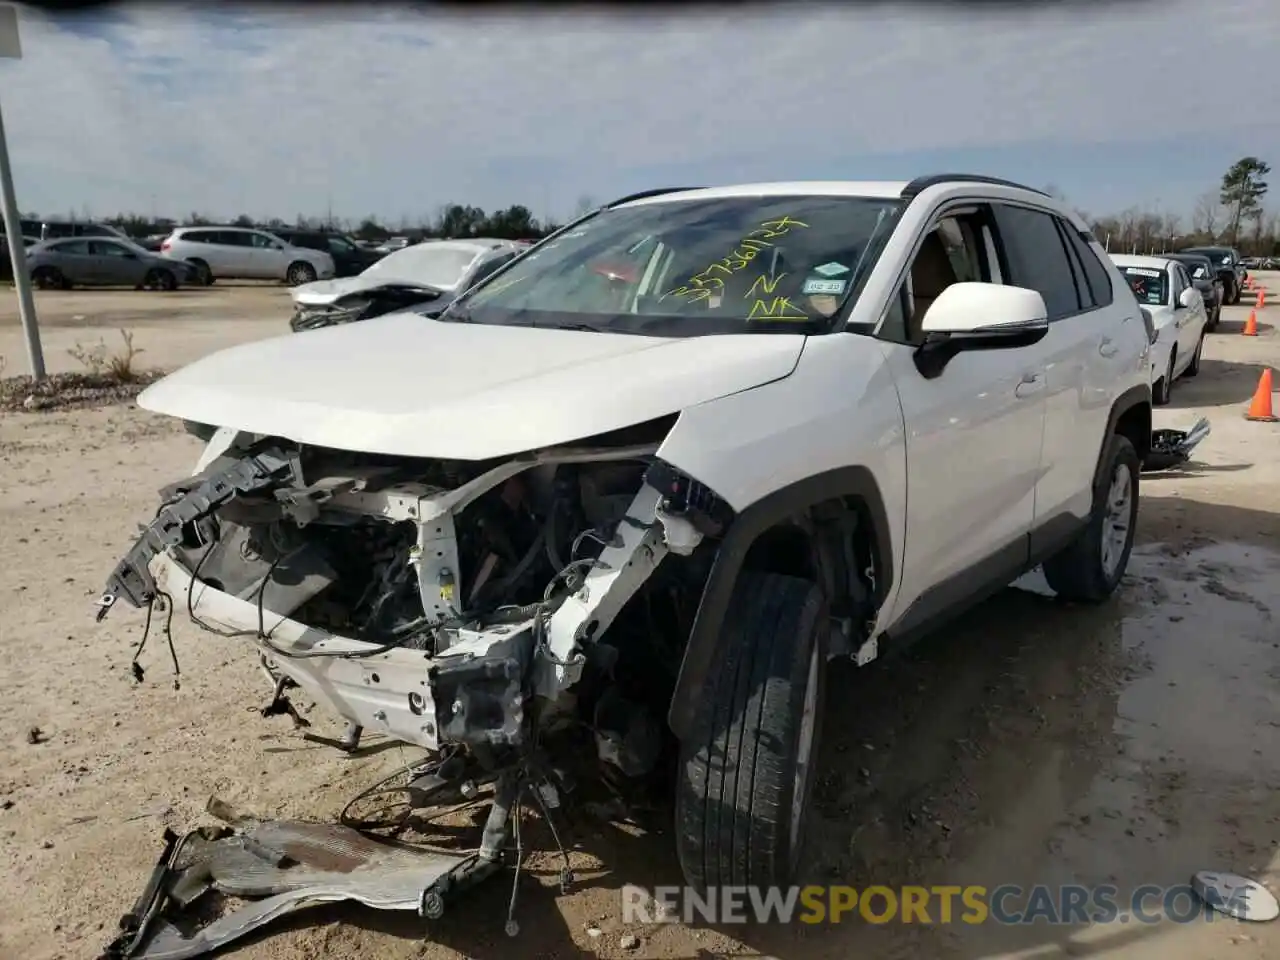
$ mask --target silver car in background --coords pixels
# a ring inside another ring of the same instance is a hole
[[[183,260],[195,266],[208,285],[217,278],[269,280],[283,281],[293,286],[335,276],[335,266],[332,256],[327,252],[292,246],[268,231],[249,228],[225,226],[201,226],[176,228],[161,244],[161,253],[171,258]]]
[[[427,306],[429,310],[441,311],[458,295],[509,262],[528,247],[528,243],[490,238],[471,238],[455,240],[430,240],[390,253],[355,276],[315,282],[296,287],[291,292],[295,310],[289,326],[296,332],[371,318],[398,310]]]
[[[128,240],[102,237],[77,237],[40,242],[27,248],[27,265],[33,283],[42,289],[69,289],[74,286],[109,285],[130,286],[140,289],[171,290],[194,279],[192,268],[184,262],[155,254]]]

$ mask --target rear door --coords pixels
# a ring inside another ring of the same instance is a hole
[[[54,254],[53,264],[71,283],[86,284],[96,284],[101,282],[101,271],[97,266],[89,248],[89,241],[81,239],[66,239],[52,245],[50,249]]]
[[[138,255],[122,244],[111,240],[101,239],[89,240],[90,253],[102,278],[100,282],[110,284],[136,286],[142,283],[148,268]]]
[[[1118,351],[1113,328],[1125,319],[1117,314],[1109,276],[1087,241],[1072,225],[1051,211],[1001,202],[992,204],[1000,238],[1001,262],[1007,283],[1039,291],[1045,301],[1050,322],[1050,333],[1031,350],[1039,351],[1044,379],[1044,440],[1036,489],[1033,552],[1038,552],[1044,541],[1065,528],[1068,517],[1087,517],[1092,505],[1092,479],[1110,411]]]
[[[256,231],[248,234],[253,249],[252,260],[254,272],[253,276],[259,279],[283,279],[288,265],[288,257],[283,241],[269,234]]]

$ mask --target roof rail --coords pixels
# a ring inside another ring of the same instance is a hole
[[[626,203],[662,195],[700,189],[696,187],[669,187],[651,189],[635,193],[613,201],[604,205],[603,208],[613,208]]]
[[[1042,190],[1009,180],[978,174],[948,173],[922,176],[911,181],[902,189],[900,197],[905,200],[913,199],[928,188],[942,184],[960,182],[979,183],[1009,187],[1024,190],[1044,196],[1051,196]]]

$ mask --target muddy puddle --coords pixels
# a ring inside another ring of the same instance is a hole
[[[1224,869],[1252,875],[1280,891],[1280,654],[1280,553],[1234,544],[1202,545],[1189,549],[1152,545],[1136,549],[1119,599],[1099,609],[1060,604],[1035,573],[899,659],[869,671],[838,670],[838,704],[829,708],[818,802],[820,817],[806,882],[857,886],[1016,885],[1027,891],[1036,884],[1111,886],[1123,910],[1137,888],[1184,886],[1198,869]],[[936,914],[929,924],[869,924],[855,916],[826,929],[723,930],[756,950],[782,958],[930,956],[960,958],[1084,956],[1203,958],[1219,947],[1255,942],[1236,920],[1179,924],[1127,921],[1093,926],[938,923]],[[1177,916],[1196,909],[1184,895],[1171,904]],[[1140,902],[1150,915],[1162,906],[1159,895]]]

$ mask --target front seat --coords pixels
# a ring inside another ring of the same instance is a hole
[[[910,275],[912,312],[907,324],[908,336],[911,342],[917,342],[923,338],[922,325],[925,313],[942,291],[959,281],[938,230],[934,230],[926,236],[912,266]]]

